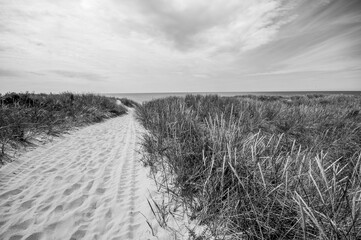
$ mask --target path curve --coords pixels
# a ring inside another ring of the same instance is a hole
[[[3,167],[0,171],[0,239],[9,240],[24,239],[28,240],[43,239],[49,240],[54,239],[64,240],[69,239],[110,239],[114,240],[149,239],[160,239],[154,237],[148,223],[153,227],[157,224],[150,211],[147,201],[151,181],[147,176],[147,171],[139,161],[139,147],[138,143],[142,128],[135,119],[134,112],[130,109],[129,114],[80,129],[53,142],[26,153],[19,159]],[[165,236],[161,239],[170,239]]]

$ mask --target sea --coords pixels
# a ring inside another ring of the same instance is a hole
[[[333,95],[337,94],[352,95],[361,95],[361,91],[294,91],[290,92],[173,92],[151,93],[101,93],[101,95],[109,96],[119,98],[127,98],[135,101],[139,103],[150,101],[154,99],[163,98],[172,96],[183,97],[190,94],[195,95],[216,95],[230,97],[235,96],[254,95],[261,96],[259,95],[274,96],[286,96],[307,95],[312,94]]]

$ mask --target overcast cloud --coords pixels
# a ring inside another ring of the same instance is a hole
[[[296,0],[292,1],[276,0],[215,0],[211,1],[199,0],[44,0],[0,0],[0,77],[1,91],[42,91],[121,92],[224,91],[361,90],[361,0]]]

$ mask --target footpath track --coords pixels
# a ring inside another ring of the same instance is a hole
[[[150,210],[147,200],[151,179],[147,178],[147,171],[139,161],[139,142],[141,133],[143,129],[135,119],[133,111],[131,109],[129,114],[80,129],[64,136],[52,143],[41,146],[32,151],[26,153],[16,160],[0,169],[0,239],[7,240],[25,239],[29,240],[42,239],[46,240],[57,239],[61,240],[70,239],[108,239],[112,240],[151,239],[171,239],[162,234],[163,238],[156,238],[151,234],[158,231],[156,221]]]

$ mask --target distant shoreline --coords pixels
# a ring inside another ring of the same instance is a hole
[[[277,95],[286,96],[305,95],[310,94],[335,95],[335,94],[356,95],[361,95],[361,91],[280,91],[278,92],[169,92],[147,93],[100,93],[101,95],[115,97],[123,98],[128,98],[138,102],[150,101],[150,100],[158,98],[162,98],[172,96],[176,96],[181,97],[185,96],[189,94],[198,95],[211,95],[215,94],[228,97],[234,96],[245,95],[262,95],[273,96]]]

